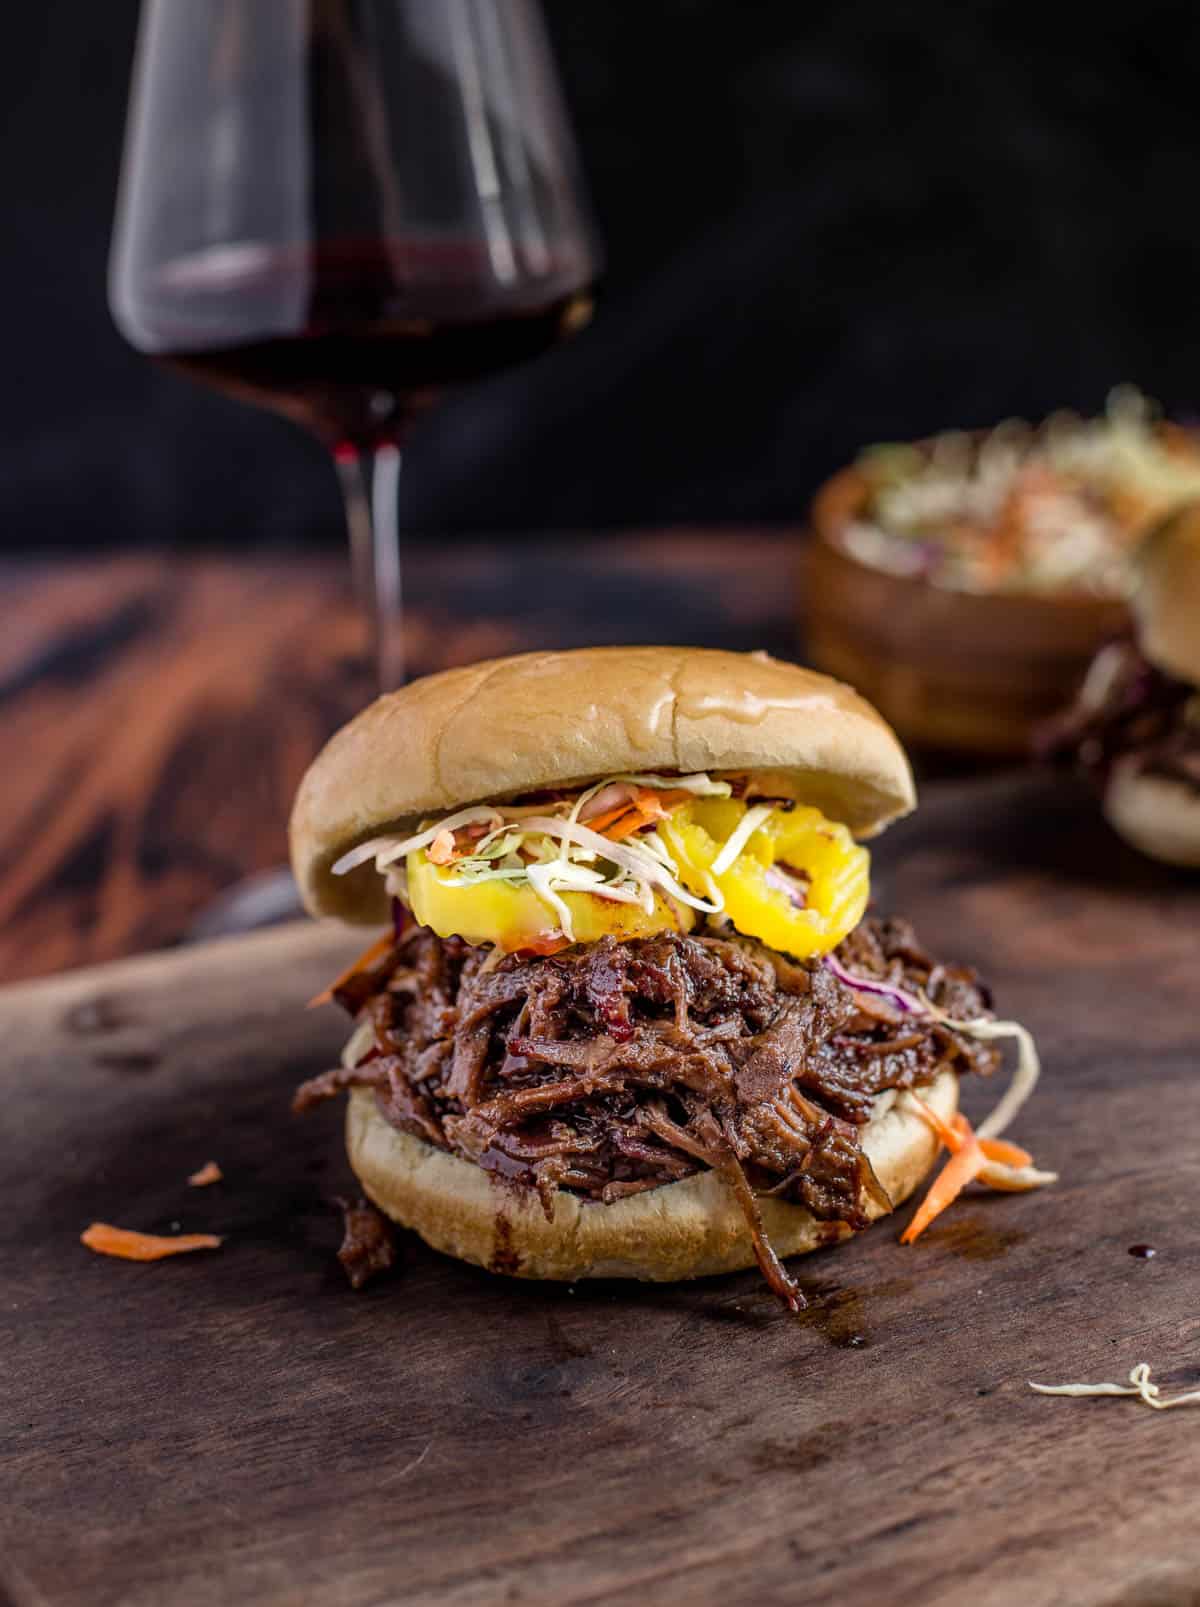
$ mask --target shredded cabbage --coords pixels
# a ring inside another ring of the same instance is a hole
[[[1040,1074],[1040,1061],[1032,1034],[1019,1022],[980,1018],[967,1022],[957,1022],[942,1014],[940,1020],[973,1037],[985,1041],[1013,1037],[1017,1044],[1017,1063],[1010,1086],[990,1115],[977,1129],[977,1137],[998,1137],[1010,1124],[1033,1091]]]
[[[883,996],[905,1014],[929,1015],[933,1011],[928,1000],[890,983],[853,973],[832,952],[825,955],[823,963],[843,984],[861,992]]]
[[[664,790],[685,791],[704,797],[730,797],[732,790],[728,782],[712,779],[705,773],[698,773],[686,776],[670,776],[647,773],[629,773],[615,776],[610,780]]]
[[[339,858],[332,867],[332,874],[341,876],[374,858],[377,870],[382,872],[395,861],[406,857],[410,852],[429,846],[442,831],[455,831],[458,827],[484,820],[500,822],[502,818],[498,809],[491,806],[468,806],[410,837],[401,839],[394,836],[382,836],[359,845]]]
[[[1019,420],[1006,420],[980,439],[958,430],[939,435],[927,447],[883,446],[868,449],[859,461],[872,490],[869,505],[838,534],[843,548],[859,562],[899,575],[921,577],[938,586],[965,591],[1021,590],[1048,591],[1080,586],[1102,595],[1126,595],[1132,584],[1129,557],[1141,534],[1181,502],[1200,496],[1200,452],[1178,432],[1172,439],[1159,423],[1155,407],[1131,386],[1112,391],[1104,415],[1090,420],[1062,411],[1035,428]]]
[[[410,854],[429,847],[440,834],[468,826],[485,827],[466,852],[438,873],[450,885],[492,882],[527,883],[553,912],[567,941],[575,941],[570,910],[561,894],[582,890],[615,903],[636,904],[651,914],[657,893],[703,913],[720,914],[725,904],[710,875],[707,882],[708,899],[697,897],[680,882],[678,867],[657,830],[648,830],[618,843],[592,830],[578,818],[589,802],[614,784],[690,793],[697,797],[730,797],[731,785],[702,773],[675,777],[643,772],[605,778],[558,804],[467,806],[407,836],[383,835],[354,847],[335,862],[332,873],[341,876],[372,860],[392,895],[408,900],[403,863]],[[723,851],[727,867],[773,806],[752,807]]]
[[[622,887],[622,878],[610,881],[597,875],[594,882],[583,884],[568,869],[568,855],[571,845],[578,845],[609,861],[640,887],[642,907],[649,913],[653,911],[655,887],[699,912],[717,914],[724,908],[723,901],[704,900],[691,893],[654,853],[646,851],[640,843],[630,840],[616,844],[573,819],[562,820],[547,816],[534,816],[525,822],[526,829],[561,841],[560,854],[548,869],[559,887],[570,886],[601,894],[609,887]],[[568,939],[573,940],[569,911],[559,900],[547,898],[543,888],[551,888],[551,875],[534,876],[535,866],[529,866],[530,881],[565,920],[562,929]]]
[[[729,870],[742,851],[749,839],[770,816],[775,808],[773,804],[759,804],[750,808],[726,841],[709,868],[714,877],[722,875]]]
[[[1139,1363],[1130,1371],[1128,1384],[1099,1383],[1095,1384],[1073,1383],[1058,1385],[1046,1385],[1028,1381],[1031,1389],[1040,1394],[1072,1397],[1115,1396],[1137,1397],[1146,1405],[1157,1410],[1164,1410],[1179,1406],[1200,1404],[1200,1389],[1162,1400],[1160,1387],[1151,1381],[1149,1364]]]
[[[988,1117],[977,1129],[977,1136],[983,1138],[998,1137],[1010,1124],[1033,1091],[1040,1076],[1040,1061],[1033,1036],[1020,1022],[980,1017],[965,1021],[954,1018],[937,1008],[924,993],[916,994],[881,980],[852,973],[831,953],[824,957],[824,965],[846,986],[885,997],[904,1013],[939,1022],[965,1035],[984,1041],[1014,1037],[1017,1045],[1017,1062],[1009,1088]],[[1051,1174],[1033,1173],[1032,1169],[1002,1168],[1015,1179],[1021,1169],[1030,1174],[1029,1180],[1008,1183],[1013,1187],[1039,1186],[1033,1179],[1052,1180]]]

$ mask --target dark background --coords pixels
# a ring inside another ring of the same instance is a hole
[[[592,328],[541,362],[454,399],[414,433],[402,493],[404,525],[421,534],[796,520],[816,483],[864,442],[1069,405],[1095,409],[1113,382],[1129,378],[1178,412],[1195,410],[1200,329],[1200,118],[1196,89],[1200,28],[1191,7],[1145,6],[1112,14],[1047,6],[1029,16],[1009,6],[704,0],[549,0],[548,13],[609,257],[605,297]],[[0,423],[0,541],[11,550],[92,546],[331,542],[343,539],[333,478],[321,449],[290,426],[154,371],[119,342],[105,311],[105,265],[136,13],[135,0],[43,0],[5,10],[0,171],[7,226],[1,272],[6,378]]]

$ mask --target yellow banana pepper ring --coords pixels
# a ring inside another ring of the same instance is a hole
[[[869,898],[869,855],[842,824],[829,821],[814,807],[796,805],[790,810],[775,809],[750,836],[730,868],[712,878],[711,869],[725,843],[745,816],[747,805],[737,800],[707,799],[685,806],[659,825],[660,834],[678,863],[681,879],[692,893],[707,895],[710,876],[723,897],[727,916],[742,934],[755,937],[775,950],[803,959],[830,951],[860,922]],[[805,907],[797,909],[788,890],[772,885],[766,873],[775,865],[808,878]]]
[[[562,936],[558,913],[529,885],[496,880],[473,883],[455,881],[452,867],[444,872],[430,862],[422,849],[407,856],[407,874],[410,905],[416,921],[443,937],[458,935],[471,944],[492,943],[507,951],[526,948],[545,949],[561,945]],[[657,895],[652,914],[637,905],[615,901],[584,892],[564,891],[558,895],[570,910],[575,942],[591,943],[608,934],[628,939],[693,928],[696,913],[681,903],[677,912]]]

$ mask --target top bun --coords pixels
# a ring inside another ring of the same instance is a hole
[[[1140,581],[1132,601],[1142,650],[1155,665],[1182,680],[1200,684],[1200,503],[1190,503],[1167,518],[1147,540],[1140,553]]]
[[[663,647],[619,647],[531,653],[466,666],[426,677],[378,699],[331,738],[301,781],[290,823],[292,865],[308,910],[372,924],[387,918],[383,881],[369,864],[338,878],[330,867],[347,849],[379,833],[410,830],[422,820],[471,803],[502,800],[547,787],[573,788],[619,772],[771,772],[772,785],[867,837],[915,806],[908,760],[890,728],[855,691],[821,674],[757,654]]]

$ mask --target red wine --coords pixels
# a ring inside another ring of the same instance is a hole
[[[237,398],[271,408],[310,428],[329,444],[362,447],[400,440],[406,425],[448,387],[470,382],[538,355],[579,324],[587,309],[586,296],[559,299],[531,312],[477,322],[383,325],[350,332],[310,332],[237,346],[161,356],[166,363]]]
[[[408,424],[448,387],[469,383],[538,355],[587,320],[591,304],[587,290],[564,285],[549,273],[543,294],[522,307],[508,306],[493,295],[479,247],[404,241],[397,245],[323,246],[314,252],[274,253],[245,267],[229,255],[173,263],[158,279],[152,306],[144,309],[145,345],[159,361],[240,399],[273,409],[306,426],[329,445],[365,448],[400,440]]]

